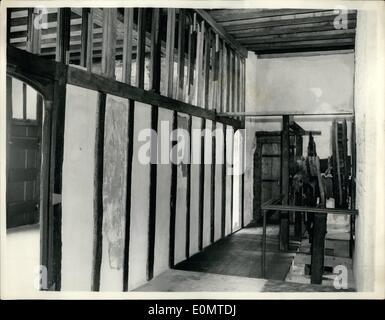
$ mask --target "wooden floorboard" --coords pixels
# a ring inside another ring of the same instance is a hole
[[[261,235],[247,229],[243,229],[236,233],[217,242],[211,246],[206,248],[201,252],[182,262],[175,266],[175,269],[182,270],[203,272],[235,276],[258,278],[262,278],[261,263],[261,259],[262,239]],[[290,268],[291,263],[294,257],[297,246],[291,246],[290,251],[286,253],[279,251],[279,243],[278,234],[272,234],[267,236],[266,279],[284,280]]]

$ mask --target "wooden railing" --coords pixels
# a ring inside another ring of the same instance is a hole
[[[322,284],[322,277],[324,266],[324,252],[326,228],[326,220],[327,214],[340,214],[354,216],[358,215],[358,210],[354,209],[345,209],[323,208],[301,206],[285,205],[280,205],[275,203],[282,201],[283,195],[276,199],[271,199],[262,204],[261,207],[263,218],[262,254],[262,277],[265,278],[266,270],[266,224],[267,214],[278,211],[281,212],[304,212],[308,214],[314,214],[314,219],[313,238],[311,254],[311,283],[318,284]]]

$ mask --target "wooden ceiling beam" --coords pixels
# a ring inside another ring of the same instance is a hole
[[[243,44],[251,44],[255,42],[269,40],[283,41],[286,39],[298,39],[307,37],[312,39],[319,37],[334,37],[338,38],[340,36],[355,36],[355,29],[339,30],[332,29],[334,30],[319,31],[299,32],[286,34],[275,34],[261,35],[238,39]]]
[[[247,19],[268,17],[281,16],[295,14],[309,13],[313,12],[328,11],[329,9],[322,10],[312,9],[220,9],[218,10],[212,10],[208,11],[213,18],[218,22],[225,22],[230,21]]]
[[[248,54],[248,50],[245,48],[229,34],[213,19],[209,13],[204,10],[198,9],[194,10],[203,18],[220,37],[221,38],[233,49],[241,55],[242,57],[247,58]]]
[[[249,30],[258,31],[254,29],[260,28],[284,26],[285,27],[291,25],[299,25],[312,24],[320,22],[327,22],[333,24],[334,20],[339,16],[337,15],[332,15],[328,16],[324,16],[307,18],[291,19],[283,19],[275,21],[269,21],[250,23],[225,27],[223,28],[229,33],[236,31],[245,31]],[[356,20],[356,14],[348,14],[347,17],[348,20]]]
[[[305,41],[328,40],[332,40],[347,39],[351,39],[355,37],[355,33],[348,33],[344,34],[334,35],[333,34],[329,35],[320,35],[314,34],[305,36],[287,37],[282,38],[280,37],[276,37],[260,39],[256,38],[246,39],[240,42],[245,46],[248,47],[255,45],[260,45],[270,43],[281,43],[281,44],[294,42],[301,41]]]
[[[225,28],[233,26],[244,25],[256,23],[268,22],[277,21],[299,19],[309,18],[324,17],[336,16],[338,14],[333,10],[324,10],[322,11],[313,11],[302,13],[303,12],[298,13],[283,15],[271,16],[259,18],[260,17],[254,17],[246,19],[237,20],[237,19],[230,21],[222,22],[218,23]],[[356,12],[350,11],[349,14],[353,14]]]
[[[268,44],[254,45],[250,46],[250,50],[257,50],[289,48],[289,49],[293,48],[310,47],[323,47],[328,46],[330,47],[335,46],[337,47],[343,45],[353,45],[354,47],[354,38],[347,38],[349,39],[327,40],[296,41],[288,43],[281,44],[283,43],[274,43]]]
[[[327,22],[296,25],[270,27],[260,28],[256,29],[242,30],[235,31],[231,33],[234,38],[238,41],[240,41],[244,38],[254,37],[268,35],[287,34],[307,32],[326,31],[336,30],[332,20]],[[356,28],[356,20],[347,20],[347,30]]]
[[[257,54],[260,55],[278,54],[295,53],[302,53],[318,51],[320,53],[323,51],[329,52],[332,51],[341,51],[350,50],[354,49],[354,44],[347,44],[337,45],[339,44],[331,45],[326,45],[322,44],[324,45],[317,45],[294,47],[287,47],[269,48],[261,49],[261,48],[252,50]]]

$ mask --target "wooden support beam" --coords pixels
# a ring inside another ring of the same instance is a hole
[[[122,80],[124,83],[131,84],[131,79],[132,57],[133,34],[134,22],[134,8],[124,8],[124,27],[123,50],[123,59]]]
[[[117,8],[103,8],[103,33],[102,52],[101,71],[104,76],[108,78],[115,78],[115,66],[116,44],[116,36],[117,14]]]
[[[66,109],[66,80],[55,81],[52,121],[52,132],[51,155],[50,188],[53,194],[62,196],[62,180],[63,170],[64,148],[65,115]],[[56,291],[60,291],[61,287],[61,274],[62,252],[62,202],[52,203],[50,210],[50,244],[51,252],[49,253],[50,267],[49,277],[50,281],[50,288]],[[38,110],[38,114],[42,114],[42,109]],[[42,107],[43,101],[40,101]]]
[[[131,211],[131,201],[132,179],[133,146],[134,128],[134,124],[135,104],[134,100],[129,99],[129,107],[127,123],[128,123],[127,155],[126,174],[126,201],[125,224],[125,239],[124,248],[123,271],[123,291],[127,292],[129,285],[129,255],[130,233]],[[131,8],[124,8],[124,41],[123,58],[122,83],[131,84],[132,47],[133,43],[132,44],[133,14],[134,10]]]
[[[94,228],[95,232],[94,239],[94,245],[92,281],[91,291],[99,291],[100,287],[100,274],[102,258],[102,251],[103,235],[102,231],[103,223],[103,189],[104,155],[104,140],[105,122],[106,100],[106,94],[102,93],[99,93],[97,115],[97,123],[95,139],[95,158],[94,173],[95,177],[94,182],[94,209],[95,213]]]
[[[311,284],[321,284],[322,280],[324,265],[325,238],[326,232],[326,222],[327,218],[326,215],[316,213],[314,216],[313,239],[312,245],[311,260]]]
[[[140,88],[144,88],[144,83],[145,61],[145,55],[146,33],[146,10],[148,9],[142,8],[138,8],[138,44],[137,48],[136,71],[136,86]]]
[[[217,23],[207,11],[200,9],[196,9],[195,11],[199,13],[199,14],[211,27],[217,34],[219,34],[222,39],[234,50],[244,57],[247,58],[248,54],[248,51],[238,42],[229,34],[225,31],[225,29],[218,24]]]
[[[40,54],[41,29],[36,29],[34,25],[34,22],[38,14],[39,14],[37,9],[32,8],[28,8],[27,27],[27,51],[28,51],[35,54]],[[11,26],[13,22],[13,20],[12,19],[11,22]]]
[[[87,66],[87,55],[89,42],[88,37],[93,35],[91,32],[89,35],[88,29],[90,25],[89,21],[90,15],[90,8],[82,8],[82,12],[81,33],[81,45],[80,60],[80,64],[83,68]],[[91,17],[91,22],[92,20],[92,15]]]
[[[222,22],[232,22],[236,23],[241,20],[262,18],[277,17],[289,15],[301,14],[310,13],[316,13],[330,10],[308,9],[249,9],[221,9],[213,10],[210,12],[213,17],[218,23],[222,24]]]
[[[281,194],[283,194],[282,204],[288,204],[289,198],[289,151],[290,147],[289,124],[289,116],[282,116],[282,125],[281,148]],[[289,217],[287,212],[280,212],[280,251],[288,251],[289,247]]]
[[[169,97],[173,97],[173,85],[174,67],[174,63],[175,31],[175,24],[176,16],[175,9],[169,8],[167,11],[167,29],[166,52],[166,90],[166,95]]]
[[[227,26],[226,29],[227,32],[241,31],[253,29],[253,30],[261,28],[283,26],[298,25],[302,25],[310,23],[329,22],[334,22],[337,17],[338,19],[338,13],[333,15],[322,16],[303,18],[292,19],[294,18],[286,19],[281,19],[266,21],[261,21],[257,19],[251,19],[249,23],[247,20],[244,24],[239,23],[235,25]],[[356,18],[356,14],[347,14],[347,20],[353,20]]]
[[[94,27],[93,20],[94,12],[95,8],[90,8],[90,10],[88,13],[87,24],[88,22],[87,31],[87,46],[86,57],[86,61],[84,61],[87,68],[87,71],[91,72],[92,71],[93,61],[93,47]]]
[[[65,64],[69,64],[69,57],[70,35],[70,28],[71,12],[70,8],[59,8],[57,18],[58,18],[57,23],[56,51],[56,61],[61,62]]]
[[[278,35],[285,35],[299,33],[309,32],[332,31],[336,30],[333,21],[325,21],[327,22],[310,23],[299,25],[286,25],[282,26],[266,27],[255,29],[241,30],[233,31],[232,33],[234,37],[237,41],[241,42],[245,39],[251,37],[263,36]],[[355,29],[356,25],[356,20],[347,20],[347,30]]]

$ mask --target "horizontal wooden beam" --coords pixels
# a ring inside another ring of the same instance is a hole
[[[356,40],[352,37],[349,38],[333,40],[318,40],[300,41],[296,41],[281,43],[279,42],[264,44],[249,45],[249,49],[252,50],[279,49],[287,48],[292,49],[290,48],[303,47],[318,47],[335,46],[350,45],[354,45],[355,41]]]
[[[354,44],[350,44],[338,45],[340,44],[332,45],[325,44],[323,45],[302,46],[290,47],[270,48],[263,49],[259,48],[257,49],[253,49],[254,52],[259,55],[262,54],[264,55],[269,54],[288,53],[311,52],[315,52],[317,51],[320,55],[322,51],[330,52],[332,50],[336,51],[347,50],[352,50],[356,47],[355,46]]]
[[[351,37],[355,35],[355,29],[345,29],[341,30],[332,29],[332,30],[320,31],[314,30],[315,31],[310,30],[309,32],[283,33],[284,34],[259,34],[259,35],[241,38],[240,42],[243,44],[249,44],[260,41],[268,41],[270,40],[283,41],[286,39],[291,39],[310,38],[315,39],[319,37],[334,37],[338,38],[340,36],[349,36]]]
[[[244,24],[240,24],[226,27],[224,29],[229,33],[236,31],[254,29],[269,27],[285,26],[294,25],[300,25],[316,23],[321,22],[329,22],[334,23],[335,19],[338,18],[338,15],[332,15],[328,16],[322,16],[305,18],[291,19],[282,19],[274,21],[266,21],[260,22],[256,21],[251,23]],[[347,20],[356,20],[356,13],[353,14],[347,14],[346,16]]]
[[[355,30],[348,30],[351,32],[346,32],[338,34],[322,34],[320,35],[316,33],[305,33],[305,35],[301,36],[297,34],[292,34],[291,36],[287,35],[283,37],[281,36],[257,37],[250,38],[242,40],[242,44],[249,46],[257,45],[261,45],[271,43],[288,44],[299,41],[317,41],[321,40],[336,41],[343,39],[355,39]],[[304,34],[303,32],[299,34]]]
[[[225,29],[218,24],[217,23],[210,15],[207,11],[199,9],[196,9],[196,11],[211,27],[228,45],[242,56],[242,57],[247,58],[248,54],[248,52],[246,48],[245,48],[229,34],[225,31]]]
[[[353,215],[358,215],[358,210],[354,209],[346,209],[324,208],[318,208],[314,207],[298,206],[284,205],[266,204],[262,204],[261,207],[262,210],[276,211],[303,212],[309,213],[326,214],[324,215],[330,214],[334,214]]]
[[[280,117],[284,115],[295,116],[306,116],[304,117],[311,116],[354,116],[353,112],[339,112],[319,113],[315,113],[297,112],[277,111],[271,112],[234,112],[218,113],[218,116],[227,116],[248,117],[269,117],[273,116],[276,117]],[[258,107],[259,109],[262,107]]]
[[[271,27],[267,27],[255,29],[242,30],[232,31],[231,33],[235,40],[241,42],[241,39],[252,37],[262,36],[269,35],[288,34],[308,32],[318,32],[323,31],[336,30],[333,21],[325,21],[327,22],[309,23],[297,25],[288,25]],[[346,30],[355,29],[356,25],[356,20],[347,20],[347,26]]]
[[[164,96],[120,82],[95,74],[68,65],[68,83],[93,90],[99,91],[108,94],[110,94],[133,100],[147,104],[156,106],[170,110],[191,115],[197,117],[214,121],[218,121],[236,128],[242,128],[242,123],[238,120],[225,117],[218,117],[214,111],[209,110],[182,102],[168,97]]]
[[[315,12],[330,11],[326,9],[325,10],[309,9],[220,9],[218,10],[210,10],[209,13],[218,23],[223,22],[229,22],[242,20],[254,18],[260,18],[280,16],[298,14],[313,13]]]
[[[333,10],[329,10],[317,11],[313,11],[303,12],[299,12],[290,14],[273,16],[265,17],[251,17],[247,19],[234,20],[234,21],[219,22],[219,24],[226,28],[226,27],[251,24],[263,22],[280,21],[295,20],[300,19],[333,16],[339,15]],[[348,12],[352,14],[354,12]]]

